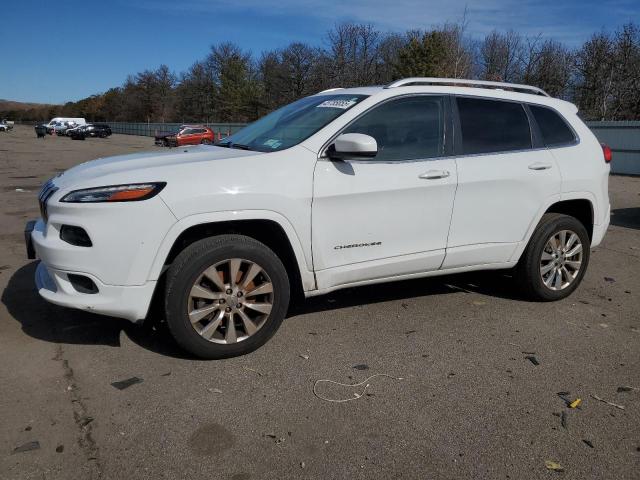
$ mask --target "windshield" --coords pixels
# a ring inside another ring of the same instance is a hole
[[[296,145],[309,137],[367,97],[366,95],[342,95],[323,95],[307,97],[292,103],[273,112],[251,124],[217,144],[222,146],[267,152],[279,151]]]

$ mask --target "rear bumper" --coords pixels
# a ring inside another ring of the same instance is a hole
[[[126,319],[135,322],[146,317],[157,281],[150,281],[140,286],[114,286],[104,284],[94,276],[78,272],[77,274],[85,276],[91,279],[97,287],[98,293],[90,294],[78,292],[69,280],[68,275],[76,273],[50,268],[41,261],[38,265],[35,275],[35,281],[38,292],[43,298],[51,303],[58,305]]]
[[[610,223],[610,205],[606,210],[605,215],[601,222],[593,225],[593,232],[591,244],[591,247],[595,247],[599,245],[602,241],[605,235]]]

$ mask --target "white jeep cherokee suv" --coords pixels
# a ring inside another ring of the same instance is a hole
[[[217,144],[100,159],[81,164],[48,181],[39,195],[42,218],[28,224],[25,235],[30,256],[40,258],[35,279],[40,295],[52,303],[137,321],[146,318],[153,297],[162,299],[169,328],[180,346],[202,358],[221,358],[250,352],[269,340],[284,319],[292,290],[311,296],[350,286],[484,269],[511,269],[529,298],[546,301],[564,298],[577,288],[587,269],[590,248],[600,244],[609,223],[608,181],[610,154],[577,116],[577,107],[530,86],[451,79],[409,78],[381,87],[334,89],[301,99],[272,113]]]

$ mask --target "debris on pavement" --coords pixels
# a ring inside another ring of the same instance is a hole
[[[375,374],[360,382],[353,384],[348,384],[326,379],[320,379],[315,382],[312,390],[314,395],[318,398],[327,402],[342,403],[362,398],[365,394],[367,389],[370,385],[368,381],[376,377],[385,377],[400,381],[403,377],[396,377],[386,374]],[[352,397],[340,399],[333,399],[325,397],[317,393],[316,388],[319,383],[327,383],[347,387],[357,387],[366,384],[362,392],[360,393],[354,393]]]
[[[223,393],[223,391],[217,388],[207,388],[208,392],[212,393],[221,394]]]
[[[575,400],[569,403],[568,407],[572,409],[574,409],[578,407],[581,404],[582,400],[581,398],[576,398]]]
[[[58,445],[55,450],[58,453],[62,453],[64,450],[64,445],[60,444],[62,445]]]
[[[307,360],[310,358],[309,355],[305,354],[300,354],[299,357],[304,359]]]
[[[79,419],[79,423],[81,427],[85,427],[86,426],[94,420],[94,418],[90,416],[86,416]]]
[[[252,372],[258,375],[258,376],[262,376],[264,375],[260,372],[256,370],[249,367],[243,366],[242,368],[245,370]]]
[[[568,429],[568,423],[566,410],[561,413],[561,426],[566,429]]]
[[[364,370],[368,370],[369,368],[369,366],[365,364],[356,364],[358,365],[354,365],[352,368],[363,371]]]
[[[122,390],[126,389],[135,384],[142,383],[143,381],[144,380],[138,377],[133,377],[121,381],[117,381],[110,384],[117,389]]]
[[[617,392],[619,393],[624,392],[628,392],[640,390],[638,388],[629,386],[620,386],[617,388]]]
[[[604,277],[604,281],[607,282],[611,283],[615,283],[617,281],[614,278],[610,277]]]
[[[535,356],[531,355],[527,355],[526,357],[525,355],[525,359],[529,360],[534,366],[538,366],[539,365],[539,361],[538,360]]]
[[[167,372],[162,374],[161,375],[161,376],[166,377],[166,376],[170,376],[172,372],[170,371]]]
[[[21,453],[30,451],[40,449],[40,446],[39,441],[31,441],[14,448],[13,453]]]
[[[591,394],[591,397],[601,402],[619,409],[624,410],[625,408],[624,406],[605,400],[598,396],[594,394]]]
[[[558,472],[564,472],[564,468],[558,463],[553,461],[547,460],[545,462],[545,467],[549,470],[555,471]]]
[[[589,448],[594,448],[594,447],[593,443],[590,440],[584,439],[581,441],[586,444]]]

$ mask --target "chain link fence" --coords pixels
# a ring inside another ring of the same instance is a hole
[[[111,128],[113,133],[130,135],[147,136],[153,137],[161,133],[177,132],[181,126],[186,124],[178,123],[145,123],[123,122],[98,122],[108,124]],[[247,125],[243,123],[203,123],[198,125],[203,125],[212,129],[216,136],[216,138],[230,135]]]

